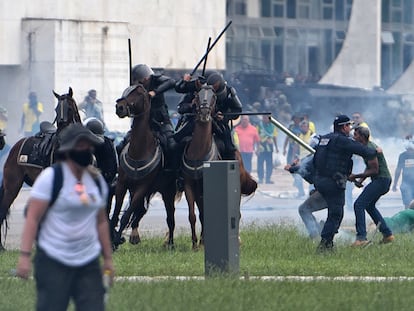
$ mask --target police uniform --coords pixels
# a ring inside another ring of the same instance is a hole
[[[314,181],[315,187],[321,194],[326,201],[328,206],[328,216],[321,233],[322,240],[318,248],[320,250],[328,250],[333,248],[333,239],[339,228],[343,217],[343,208],[345,201],[345,187],[347,179],[352,170],[352,162],[351,158],[354,153],[368,159],[372,159],[376,154],[376,150],[371,149],[349,138],[339,127],[348,124],[352,124],[352,121],[346,115],[340,115],[335,118],[334,123],[334,132],[321,136],[319,144],[316,149],[314,161],[316,175]]]
[[[229,121],[237,119],[240,116],[236,114],[242,112],[242,105],[237,95],[236,91],[233,87],[229,87],[224,80],[221,74],[213,71],[207,74],[206,84],[214,86],[218,83],[219,85],[215,92],[216,96],[217,96],[215,112],[230,113],[235,113],[235,115],[229,116],[224,116],[223,120],[220,121],[216,119],[216,126],[213,127],[214,134],[222,141],[224,146],[219,146],[221,155],[223,159],[235,159],[235,155],[234,153],[236,149],[233,142],[231,130],[229,126]],[[175,86],[176,91],[180,93],[186,93],[178,106],[178,112],[181,114],[192,112],[192,100],[194,99],[195,93],[198,89],[196,80],[187,81],[181,80]],[[192,133],[194,126],[194,120],[192,119],[183,121],[187,123],[182,125],[182,128],[178,128],[175,137],[178,142],[184,137]],[[200,82],[203,83],[205,78],[201,77]]]

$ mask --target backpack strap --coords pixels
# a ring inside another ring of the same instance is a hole
[[[56,163],[52,165],[52,167],[54,171],[54,175],[52,187],[52,193],[50,201],[48,206],[51,207],[55,202],[63,185],[63,171],[61,163]]]

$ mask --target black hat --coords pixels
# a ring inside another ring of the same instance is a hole
[[[339,126],[347,124],[353,124],[354,122],[346,115],[339,115],[335,117],[333,124],[335,126]]]
[[[94,145],[99,145],[104,142],[103,138],[98,136],[94,134],[87,128],[78,123],[70,124],[70,125],[63,129],[60,135],[60,146],[57,152],[64,152],[72,150],[81,139],[85,139]]]

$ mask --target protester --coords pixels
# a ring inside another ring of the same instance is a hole
[[[379,230],[383,235],[382,243],[389,243],[394,240],[394,236],[384,220],[381,214],[375,205],[381,196],[388,192],[391,184],[391,176],[383,153],[377,153],[375,158],[363,158],[366,164],[366,168],[364,172],[357,174],[352,174],[348,177],[350,181],[354,181],[358,180],[360,182],[368,177],[371,177],[371,181],[364,189],[357,199],[354,204],[356,223],[356,240],[351,246],[364,246],[370,243],[367,239],[367,234],[365,216],[365,209],[375,223],[375,224],[379,226]],[[377,150],[378,146],[369,140],[370,132],[367,127],[360,126],[354,129],[354,139],[358,142],[374,150]]]
[[[49,206],[52,196],[52,191],[56,176],[54,167],[46,168],[35,181],[29,198],[26,219],[24,226],[16,275],[27,280],[31,271],[32,244],[36,241],[36,254],[34,260],[34,276],[36,283],[37,299],[36,310],[66,310],[71,297],[77,310],[104,310],[104,290],[99,256],[103,254],[103,270],[113,277],[114,271],[108,221],[106,216],[105,205],[108,190],[103,178],[98,171],[91,166],[93,146],[101,144],[102,140],[80,124],[72,124],[62,130],[60,146],[58,150],[59,156],[63,158],[60,164],[63,176],[63,184],[55,201]]]
[[[238,136],[239,140],[239,148],[240,152],[246,171],[250,173],[252,169],[252,158],[255,150],[257,149],[260,142],[260,138],[258,133],[257,128],[250,124],[249,117],[248,115],[243,115],[241,118],[240,124],[235,127],[235,130]]]
[[[87,95],[82,103],[80,103],[78,107],[80,111],[83,111],[85,115],[85,119],[91,118],[95,118],[99,120],[103,123],[105,124],[104,119],[103,103],[99,100],[97,98],[97,94],[96,90],[92,89],[88,91],[88,95]]]
[[[358,154],[369,160],[375,157],[377,151],[367,147],[358,142],[354,141],[349,138],[352,122],[348,116],[344,115],[339,115],[334,119],[333,126],[334,131],[321,137],[314,156],[315,173],[315,187],[326,201],[328,208],[328,216],[321,233],[321,240],[317,249],[319,252],[332,251],[334,246],[333,242],[334,236],[337,233],[343,218],[344,210],[343,210],[345,198],[345,185],[351,170],[352,165],[351,158],[353,154]]]
[[[36,92],[30,92],[28,97],[29,101],[23,104],[23,112],[21,120],[21,124],[20,131],[23,132],[24,136],[32,136],[36,134],[39,130],[40,126],[40,116],[43,112],[43,104],[38,101]]]
[[[405,141],[405,147],[406,151],[402,152],[399,156],[396,169],[395,170],[394,180],[393,184],[392,191],[397,191],[398,182],[402,172],[402,178],[400,188],[403,203],[406,209],[407,209],[412,200],[414,200],[414,142],[412,138]]]
[[[268,115],[263,115],[261,120],[257,126],[260,138],[260,143],[258,147],[257,162],[257,171],[258,175],[259,183],[261,183],[265,180],[266,184],[272,184],[274,183],[271,179],[273,168],[273,152],[279,153],[277,142],[277,130],[275,125],[270,122]]]

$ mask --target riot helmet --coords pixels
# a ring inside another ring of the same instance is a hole
[[[221,100],[225,98],[227,94],[226,93],[226,83],[222,75],[218,72],[211,72],[208,76],[207,80],[207,84],[213,86],[214,89],[218,99]]]
[[[134,84],[140,82],[138,83],[143,83],[144,79],[148,78],[155,73],[153,71],[148,65],[144,64],[139,64],[135,66],[134,66],[132,70],[132,81]]]
[[[82,123],[84,123],[84,127],[85,125],[90,131],[96,135],[101,136],[103,136],[104,132],[104,126],[102,122],[99,119],[92,117],[87,119]]]

